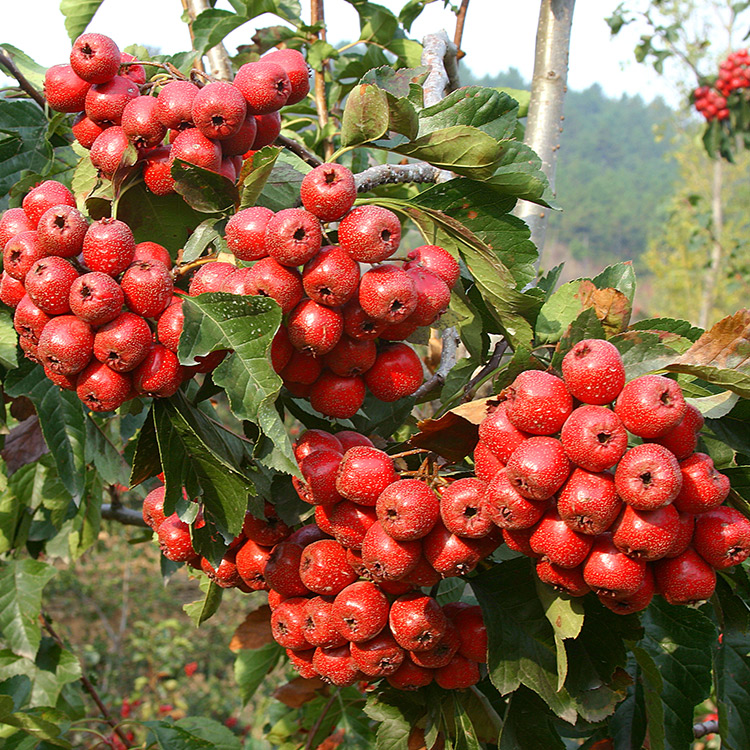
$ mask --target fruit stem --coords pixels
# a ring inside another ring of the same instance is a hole
[[[335,701],[339,696],[340,692],[338,687],[332,694],[318,716],[310,731],[303,750],[311,750],[313,746],[315,737],[326,715],[333,705]]]
[[[411,455],[415,455],[421,453],[429,453],[430,451],[426,449],[419,448],[405,451],[395,454],[390,455],[390,458],[393,459],[399,458]]]
[[[276,139],[275,143],[286,148],[299,157],[311,166],[316,167],[324,163],[320,158],[301,144],[293,139],[280,134]]]
[[[176,279],[205,264],[214,261],[220,256],[217,252],[211,255],[199,258],[197,260],[175,266],[171,272],[173,279]]]

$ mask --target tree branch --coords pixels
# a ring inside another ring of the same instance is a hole
[[[423,51],[421,59],[422,64],[431,70],[423,86],[425,107],[430,107],[438,102],[447,94],[459,87],[457,63],[457,47],[448,37],[444,29],[440,32],[426,35],[423,40]]]
[[[453,42],[457,50],[457,60],[461,59],[466,55],[461,49],[461,45],[465,22],[467,12],[470,0],[462,0],[461,5],[458,11],[456,25]]]
[[[101,518],[108,520],[112,520],[125,525],[135,526],[144,528],[148,527],[142,516],[141,512],[122,506],[117,507],[109,504],[103,504],[101,507]]]
[[[451,369],[454,367],[457,361],[458,347],[461,342],[457,330],[453,327],[448,327],[442,331],[442,348],[440,362],[438,367],[431,377],[421,385],[413,395],[419,398],[429,393],[437,387],[442,385]]]
[[[226,48],[222,42],[217,45],[206,52],[206,57],[211,68],[210,73],[220,79],[231,81],[233,78],[232,66]],[[211,4],[206,0],[182,0],[183,6],[188,12],[193,21],[201,12],[210,8]],[[194,38],[191,22],[190,27],[191,43],[193,43]]]
[[[0,67],[5,68],[10,75],[17,81],[21,89],[43,109],[46,109],[46,100],[42,93],[37,90],[20,71],[11,58],[1,46],[0,48]]]
[[[385,164],[375,166],[355,175],[355,183],[358,193],[368,192],[378,185],[387,184],[416,183],[433,183],[438,180],[441,170],[425,162],[402,165]]]
[[[709,734],[718,734],[719,728],[718,721],[714,720],[704,722],[693,725],[693,734],[695,738],[701,738]]]
[[[499,367],[500,362],[508,347],[508,343],[504,338],[496,343],[491,357],[482,369],[474,375],[464,387],[464,400],[469,400],[475,388],[479,385]]]
[[[280,135],[276,139],[275,143],[286,148],[291,151],[312,167],[320,166],[323,162],[317,155],[310,151],[303,145],[291,138]]]
[[[327,60],[323,60],[320,72],[315,69],[314,78],[314,93],[319,125],[322,131],[329,122],[329,117],[325,89],[325,75],[328,68]],[[326,42],[324,0],[311,0],[311,25],[318,23],[323,24],[321,31],[315,33],[314,38]],[[334,152],[333,143],[330,138],[323,138],[324,159],[329,162]]]

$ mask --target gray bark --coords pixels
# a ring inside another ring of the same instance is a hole
[[[713,165],[712,192],[712,244],[709,268],[705,279],[698,322],[699,327],[706,328],[708,325],[715,297],[723,259],[722,235],[723,231],[723,204],[722,197],[723,175],[723,164],[721,159],[715,159]]]
[[[223,43],[221,43],[207,51],[206,56],[209,67],[208,73],[217,78],[230,81],[233,79],[233,73],[228,53]],[[186,0],[189,14],[193,20],[203,11],[211,7],[208,0]]]

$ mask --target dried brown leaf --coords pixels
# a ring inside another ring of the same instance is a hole
[[[234,652],[247,649],[255,649],[272,642],[273,640],[270,622],[271,610],[268,605],[263,605],[249,613],[244,620],[237,628],[230,642],[229,649]]]
[[[631,305],[625,294],[613,288],[598,289],[591,280],[585,279],[580,282],[579,290],[575,296],[581,301],[582,309],[593,308],[608,336],[624,331],[628,326],[631,314]]]
[[[298,708],[317,697],[321,692],[327,688],[326,684],[319,678],[308,679],[301,677],[297,677],[276,689],[272,696],[291,708]]]
[[[42,434],[37,416],[33,415],[11,429],[6,438],[4,448],[0,454],[6,463],[8,477],[24,466],[37,460],[49,451]]]

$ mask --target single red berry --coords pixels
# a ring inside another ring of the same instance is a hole
[[[165,492],[165,486],[159,486],[148,494],[143,502],[142,511],[143,519],[154,531],[158,530],[159,525],[166,519],[163,509]]]
[[[306,587],[317,594],[335,596],[348,586],[359,578],[347,563],[345,548],[335,540],[321,540],[308,545],[303,551],[300,561],[300,578]]]
[[[656,591],[654,576],[650,567],[647,567],[645,577],[642,583],[635,592],[627,595],[619,595],[614,597],[601,595],[598,597],[602,604],[612,611],[622,615],[629,614],[643,610],[649,605]]]
[[[118,317],[99,328],[95,335],[93,352],[96,359],[108,365],[111,369],[121,372],[126,372],[134,369],[147,357],[153,342],[153,335],[146,321],[139,315],[129,312],[123,312]]]
[[[78,273],[71,263],[59,257],[50,256],[35,262],[25,277],[24,282],[26,292],[35,304],[42,310],[50,315],[59,315],[70,312],[69,296],[72,285],[78,277]]]
[[[104,364],[93,360],[78,376],[76,390],[78,397],[90,410],[98,412],[115,410],[132,396],[132,381],[129,374],[115,372]]]
[[[182,368],[175,354],[160,344],[153,344],[145,357],[133,371],[133,385],[138,394],[162,397],[170,397],[176,393],[183,380],[183,373]]]
[[[313,356],[305,354],[292,348],[293,350],[288,362],[279,374],[282,378],[286,387],[292,390],[289,386],[293,384],[298,387],[303,387],[304,393],[300,393],[299,397],[309,397],[310,387],[321,375],[323,368],[321,361]],[[299,394],[295,393],[293,395],[297,396]]]
[[[532,528],[538,522],[546,510],[547,504],[529,499],[520,494],[517,488],[509,479],[505,468],[501,467],[495,474],[488,486],[485,498],[486,511],[495,525],[502,529],[510,529],[515,530]]]
[[[311,300],[303,300],[292,311],[287,322],[287,327],[290,341],[296,349],[315,356],[321,356],[331,351],[337,344],[343,331],[343,317],[339,311],[319,304]]]
[[[359,446],[366,447],[374,447],[372,441],[364,435],[355,431],[349,430],[343,430],[336,433],[336,437],[341,444],[345,452],[351,448]]]
[[[14,315],[14,328],[22,339],[27,339],[37,345],[40,336],[44,328],[51,318],[34,304],[28,295],[25,294],[18,303]]]
[[[418,300],[414,283],[411,277],[404,271],[392,265],[383,265],[371,269],[361,276],[359,290],[359,304],[367,315],[379,320],[383,320],[389,323],[397,323],[405,320],[415,311]]]
[[[423,540],[423,556],[441,577],[453,577],[467,574],[474,570],[484,555],[485,550],[480,539],[476,539],[461,537],[451,533],[439,520]]]
[[[98,272],[91,272],[77,277],[73,282],[70,289],[69,300],[71,311],[77,316],[86,322],[94,326],[100,326],[113,320],[119,315],[124,301],[124,295],[120,286],[111,276]]]
[[[182,131],[171,143],[170,163],[177,159],[213,172],[218,172],[221,166],[222,158],[221,148],[217,141],[208,138],[196,128],[191,128]]]
[[[134,258],[134,262],[139,261],[158,261],[164,264],[168,269],[172,267],[172,260],[168,250],[163,246],[157,243],[149,241],[136,243]]]
[[[233,135],[220,141],[223,157],[241,157],[252,148],[256,140],[258,128],[257,118],[251,114],[247,114],[243,122],[237,132]]]
[[[479,538],[486,536],[492,528],[492,520],[490,516],[490,508],[486,498],[488,483],[474,477],[457,480],[441,490],[440,497],[440,513],[443,523],[450,532],[462,537]]]
[[[126,223],[115,219],[105,218],[91,224],[85,236],[83,246],[83,258],[85,263],[91,271],[106,273],[112,276],[120,275],[132,262],[135,250],[135,243],[132,232]]]
[[[76,206],[75,198],[69,190],[62,184],[53,180],[48,180],[36,186],[25,196],[22,202],[23,209],[33,226],[32,229],[36,227],[42,215],[50,208],[61,205]]]
[[[513,452],[529,435],[515,427],[507,417],[506,408],[506,402],[502,402],[479,424],[479,439],[483,444],[501,463],[506,464]]]
[[[197,93],[192,102],[191,115],[196,128],[202,132],[208,138],[220,140],[231,137],[237,133],[245,121],[247,112],[247,106],[243,95],[233,84],[222,81],[214,81],[207,84]]]
[[[88,363],[92,355],[94,336],[90,326],[73,315],[61,315],[51,319],[44,327],[39,338],[39,348],[38,353],[41,362],[51,370],[66,375],[72,375],[82,370]]]
[[[247,539],[236,552],[235,562],[240,579],[252,590],[268,590],[268,585],[265,579],[265,570],[271,554],[271,549],[259,545],[251,539]],[[269,605],[271,603],[269,594]]]
[[[476,684],[480,679],[479,664],[470,660],[459,654],[456,654],[448,665],[435,670],[435,681],[444,689],[452,690],[468,688]]]
[[[23,282],[26,275],[37,261],[47,256],[47,250],[40,244],[37,230],[23,231],[16,235],[7,242],[3,251],[3,264],[4,270],[8,275],[17,280]]]
[[[670,550],[679,532],[679,513],[672,504],[650,511],[637,510],[628,505],[624,506],[622,512],[612,527],[612,539],[617,548],[630,557],[650,562],[664,557]]]
[[[323,681],[339,687],[351,686],[360,678],[361,674],[356,664],[352,658],[348,646],[343,646],[336,648],[316,648],[313,655],[313,666]]]
[[[7,306],[15,309],[26,294],[25,288],[21,282],[13,278],[3,271],[0,275],[0,301]]]
[[[684,415],[677,425],[661,436],[652,440],[671,451],[679,461],[686,459],[697,449],[698,435],[704,424],[704,419],[698,409],[689,403]]]
[[[520,430],[536,435],[552,435],[560,430],[573,409],[572,397],[561,379],[549,373],[539,370],[529,370],[519,374],[510,387],[503,392],[507,397],[506,413],[511,423]]]
[[[160,145],[166,135],[167,130],[158,117],[158,103],[156,97],[143,95],[130,100],[126,105],[123,111],[121,122],[122,129],[132,143],[139,149],[150,148]]]
[[[60,205],[48,209],[40,218],[37,228],[39,244],[46,250],[48,255],[69,258],[79,255],[82,250],[84,237],[88,228],[88,223],[83,214],[75,208],[67,205]]]
[[[0,218],[0,247],[4,248],[8,241],[22,232],[35,230],[37,222],[32,222],[22,208],[10,208],[4,212]]]
[[[716,471],[712,460],[707,454],[696,453],[679,463],[679,470],[681,477],[681,486],[678,493],[674,499],[674,503],[679,511],[691,513],[701,513],[720,506],[729,494],[730,484],[728,477]]]
[[[448,628],[448,620],[436,600],[421,593],[412,593],[399,597],[393,602],[389,615],[389,623],[392,634],[400,646],[409,651],[427,651],[436,646],[445,634]]]
[[[360,273],[358,264],[338,246],[324,246],[316,256],[306,263],[302,276],[302,281],[306,294],[317,303],[331,307],[337,307],[343,305],[349,301],[357,290],[360,278]]]
[[[161,261],[135,261],[125,271],[120,282],[127,306],[133,312],[146,318],[158,316],[168,306],[172,296],[173,288],[173,280],[167,267]]]
[[[320,251],[322,244],[322,231],[318,219],[310,213],[302,209],[291,208],[280,211],[273,216],[267,223],[265,241],[268,255],[282,265],[287,266],[298,266],[308,262]]]
[[[342,459],[341,453],[336,450],[328,449],[321,449],[313,452],[303,458],[299,463],[300,469],[304,482],[294,478],[294,484],[300,497],[306,502],[313,504],[330,504],[339,502],[342,498],[336,487],[336,478]]]
[[[326,525],[329,533],[344,547],[357,550],[361,549],[363,537],[372,524],[377,520],[375,510],[371,507],[359,505],[349,501],[345,500],[332,505],[316,507],[316,518],[320,526],[322,520]]]
[[[362,406],[365,400],[366,390],[364,381],[359,376],[343,377],[331,372],[324,372],[311,386],[309,394],[310,403],[314,410],[326,416],[336,419],[347,419],[353,417]]]
[[[393,637],[388,631],[384,630],[374,638],[364,642],[351,644],[350,649],[351,656],[359,669],[366,675],[370,677],[381,677],[393,674],[402,665],[407,653],[401,648]]]
[[[405,268],[420,267],[427,269],[442,279],[449,289],[454,286],[460,275],[460,268],[458,263],[452,255],[442,247],[434,245],[424,245],[413,250],[408,253],[409,262]]]
[[[277,591],[287,597],[307,596],[311,593],[303,584],[299,575],[299,566],[304,546],[294,543],[290,538],[286,541],[275,545],[266,564],[264,572],[265,579],[270,588]]]
[[[193,101],[200,90],[197,86],[189,81],[171,81],[162,88],[157,97],[157,116],[166,129],[182,130],[193,127],[192,116],[192,105]]]
[[[275,142],[281,131],[281,117],[279,111],[255,116],[256,128],[256,135],[250,150],[256,151]]]
[[[536,567],[536,571],[537,575],[542,582],[552,586],[555,590],[573,597],[577,597],[584,596],[592,590],[584,580],[581,566],[574,568],[563,568],[553,564],[548,560],[543,558],[538,560]]]
[[[240,260],[258,260],[268,255],[265,245],[265,236],[267,225],[274,215],[271,210],[263,207],[251,207],[238,212],[230,218],[225,230],[226,241],[231,252]]]
[[[583,403],[601,405],[614,401],[621,391],[625,383],[625,371],[621,356],[615,346],[606,340],[598,339],[586,339],[576,343],[563,359],[561,367],[565,384],[572,395]]]
[[[141,65],[125,65],[125,63],[134,62],[137,58],[130,54],[123,52],[121,55],[121,59],[120,74],[130,78],[135,83],[140,86],[145,84],[146,80],[144,67]]]
[[[373,318],[364,312],[356,298],[351,300],[343,309],[344,321],[344,331],[346,335],[354,339],[361,340],[374,340],[381,334],[388,325],[386,321]]]
[[[295,457],[299,464],[308,455],[318,450],[327,449],[335,451],[342,455],[344,451],[341,443],[337,437],[325,431],[316,429],[310,429],[303,433],[294,444],[293,448]]]
[[[510,481],[524,497],[539,501],[551,497],[563,484],[568,477],[571,467],[560,441],[554,438],[543,436],[535,436],[521,443],[512,454],[506,467],[507,476]]]
[[[675,457],[664,447],[650,442],[635,446],[627,451],[619,463],[615,472],[615,488],[623,501],[640,510],[652,510],[669,504],[677,497],[683,484],[680,467]]]
[[[251,539],[257,544],[270,547],[286,539],[291,534],[291,529],[279,516],[274,505],[267,502],[264,505],[263,518],[259,518],[247,511],[241,532],[247,539]]]
[[[271,62],[283,68],[289,77],[291,88],[291,92],[287,101],[287,105],[295,104],[305,99],[309,92],[310,86],[309,78],[310,70],[302,54],[294,49],[287,48],[283,49],[276,49],[269,52],[262,58],[262,62]]]
[[[500,461],[486,443],[479,439],[473,453],[474,469],[476,477],[490,483],[500,469],[505,468],[505,464]]]
[[[160,547],[163,555],[174,562],[187,562],[193,559],[196,553],[192,545],[189,525],[180,520],[174,513],[166,519],[159,527],[158,534]]]
[[[450,303],[451,293],[449,288],[440,277],[429,270],[417,267],[412,267],[405,270],[414,283],[417,302],[415,310],[408,319],[413,325],[420,326],[432,325],[447,309]]]
[[[690,605],[705,601],[711,597],[714,591],[716,583],[716,575],[713,567],[708,563],[693,549],[689,547],[680,556],[655,561],[653,569],[657,592],[663,596],[668,603],[675,605]]]
[[[669,550],[664,557],[671,558],[676,557],[686,550],[690,545],[694,535],[695,523],[697,516],[691,513],[687,513],[678,511],[679,516],[678,531],[675,539]]]
[[[461,644],[461,639],[457,629],[453,622],[448,618],[446,633],[435,646],[426,651],[409,651],[409,657],[413,663],[419,666],[430,669],[438,669],[447,665],[458,651]]]
[[[588,555],[592,545],[592,537],[575,531],[561,518],[556,509],[549,509],[535,527],[529,541],[533,551],[554,564],[566,568],[574,568],[580,565]]]
[[[404,541],[419,539],[427,535],[440,517],[440,502],[433,491],[426,482],[418,479],[402,479],[394,482],[387,486],[378,497],[376,504],[376,512],[378,520],[384,531],[395,540]]]
[[[343,335],[334,348],[325,355],[323,362],[327,368],[340,377],[350,377],[362,374],[371,368],[377,358],[377,349],[374,341],[352,339]]]
[[[100,125],[121,125],[123,115],[125,108],[130,101],[140,96],[139,90],[136,84],[128,78],[123,76],[117,76],[104,83],[92,85],[86,95],[85,110],[87,118]]]
[[[174,187],[175,181],[171,174],[171,146],[162,146],[154,149],[149,152],[144,161],[143,172],[144,181],[149,191],[160,196],[167,195],[175,192]]]
[[[336,482],[336,487],[341,496],[351,501],[362,505],[375,506],[380,495],[388,486],[398,480],[393,461],[386,453],[372,447],[358,446],[350,449],[345,453],[339,467]]]
[[[99,84],[110,80],[118,74],[121,61],[121,54],[115,42],[105,35],[93,33],[84,33],[75,40],[70,55],[70,64],[77,76],[90,83]]]
[[[387,676],[388,683],[393,687],[399,690],[409,691],[413,691],[430,684],[433,680],[434,670],[418,666],[410,660],[405,660],[396,672]]]
[[[333,611],[333,597],[327,596],[315,596],[307,600],[305,611],[305,618],[303,628],[305,637],[309,643],[317,647],[334,648],[345,645],[348,641],[337,629],[332,615]]]
[[[91,84],[78,76],[70,65],[59,64],[47,69],[44,80],[44,93],[46,101],[51,109],[61,112],[71,113],[82,112],[85,106],[85,98]]]
[[[309,648],[311,644],[306,641],[304,628],[305,618],[305,610],[308,600],[302,597],[294,597],[284,600],[271,614],[271,629],[274,640],[283,647],[297,650]]]
[[[362,559],[368,571],[377,579],[382,579],[388,581],[396,581],[404,577],[415,568],[422,554],[420,541],[397,541],[387,534],[379,522],[375,522],[367,531],[362,542]]]
[[[122,127],[113,125],[102,132],[95,140],[90,151],[91,162],[97,170],[99,175],[107,179],[113,179],[116,172],[122,167],[128,166],[128,149],[131,145],[127,135]]]
[[[222,588],[234,588],[241,580],[236,567],[235,558],[235,553],[233,550],[226,553],[216,568],[204,557],[201,558],[200,565],[201,570],[206,574],[208,578]]]
[[[303,679],[315,679],[319,674],[313,665],[313,660],[315,649],[296,650],[290,649],[286,649],[286,653],[290,663]],[[235,717],[231,717],[224,723],[231,728],[233,727],[228,723]]]
[[[322,221],[328,222],[340,220],[352,207],[356,198],[357,192],[352,172],[342,165],[334,163],[320,165],[309,172],[304,178],[300,186],[300,198],[306,210],[313,214]]]
[[[74,136],[79,144],[86,149],[90,149],[98,137],[109,125],[101,125],[90,120],[85,114],[85,112],[81,112],[74,120],[71,129]]]
[[[283,266],[271,257],[266,257],[256,262],[247,277],[245,286],[247,294],[271,297],[280,305],[284,314],[291,312],[304,296],[300,274],[297,270]]]
[[[341,220],[338,230],[339,242],[341,246],[355,261],[369,263],[379,262],[388,259],[399,247],[401,236],[401,226],[397,216],[392,212],[379,206],[367,205],[354,208]]]
[[[693,546],[698,554],[715,569],[725,569],[745,561],[750,555],[750,521],[736,509],[724,506],[699,514],[696,518]]]
[[[270,61],[262,60],[258,62],[247,63],[241,66],[234,79],[233,84],[241,93],[246,100],[248,112],[256,115],[267,114],[278,110],[286,104],[292,92],[292,86],[288,75],[282,66]]]
[[[224,280],[230,275],[236,272],[237,268],[233,265],[229,263],[213,261],[201,266],[191,279],[188,292],[190,296],[197,296],[204,293],[219,291]]]
[[[585,583],[598,595],[612,598],[633,594],[641,585],[645,577],[647,564],[645,561],[632,559],[617,549],[612,540],[611,534],[605,533],[595,536],[591,551],[583,566],[583,572]]]
[[[337,595],[334,601],[331,613],[331,617],[335,627],[348,641],[360,643],[368,641],[378,635],[388,623],[390,605],[385,595],[376,584],[367,581],[352,583]]]
[[[395,343],[383,347],[379,350],[375,363],[364,375],[366,385],[377,399],[387,402],[393,402],[412,394],[423,383],[423,370],[422,363],[415,351],[409,345],[402,343]]]
[[[615,411],[629,431],[642,438],[657,438],[669,431],[681,421],[685,413],[687,406],[678,383],[670,378],[658,375],[644,375],[626,384],[617,399],[615,406]]]
[[[557,509],[561,517],[570,528],[582,534],[595,535],[608,530],[619,514],[622,503],[617,495],[613,478],[610,474],[589,472],[583,469],[575,468],[557,495]]]
[[[619,417],[612,411],[602,406],[590,405],[582,405],[574,410],[564,423],[560,436],[563,447],[569,459],[583,469],[593,472],[600,472],[613,467],[622,457],[627,449],[628,438],[627,433]]]

